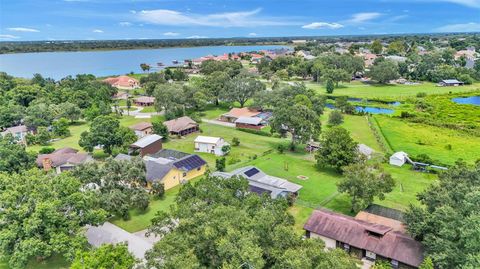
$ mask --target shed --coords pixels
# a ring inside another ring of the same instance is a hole
[[[448,80],[444,80],[440,81],[439,86],[463,86],[464,84],[464,82],[459,81],[456,79],[446,79]]]
[[[400,151],[393,154],[389,159],[389,163],[392,165],[398,166],[400,167],[404,165],[408,158],[408,154],[404,152]]]
[[[243,128],[260,130],[261,128],[265,127],[265,122],[262,118],[258,117],[241,117],[236,120],[235,121],[236,128]]]
[[[142,157],[148,154],[153,154],[161,150],[162,148],[162,137],[158,135],[154,134],[150,135],[148,135],[138,140],[134,143],[130,145],[130,152],[128,153],[137,153]]]

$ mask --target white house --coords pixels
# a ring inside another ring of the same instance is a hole
[[[396,152],[390,157],[389,162],[392,166],[393,165],[401,167],[408,159],[408,154],[404,152]]]
[[[223,138],[219,137],[198,136],[194,141],[195,148],[195,152],[202,152],[215,154],[217,156],[222,156],[225,154],[222,150],[222,146],[229,145],[229,143],[225,142]]]

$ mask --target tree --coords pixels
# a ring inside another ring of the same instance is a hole
[[[61,118],[65,118],[71,121],[72,123],[80,119],[81,113],[81,109],[75,104],[68,102],[64,102],[59,105],[59,110],[60,112],[59,117]]]
[[[222,146],[221,150],[224,155],[228,155],[226,154],[230,153],[231,149],[231,146],[229,145],[226,145]]]
[[[426,257],[422,263],[420,264],[419,269],[434,269],[433,261],[432,261],[431,257]]]
[[[108,158],[102,166],[95,162],[83,164],[79,166],[73,171],[73,175],[77,178],[84,184],[88,186],[98,186],[97,195],[100,199],[99,206],[106,211],[113,215],[119,216],[125,219],[129,218],[129,209],[136,208],[143,210],[147,208],[149,203],[148,193],[143,189],[146,184],[145,171],[145,166],[141,158],[136,157],[129,161],[117,161],[112,158]]]
[[[13,126],[19,125],[24,116],[24,107],[20,106],[13,103],[6,103],[8,104],[0,105],[0,129],[3,128],[7,128]]]
[[[240,78],[235,78],[228,82],[228,91],[224,93],[224,97],[227,101],[234,102],[238,102],[242,108],[246,102],[256,94],[254,93],[260,92],[265,90],[265,85],[261,82],[255,79],[251,78],[246,78],[238,77]]]
[[[129,113],[132,106],[132,102],[130,98],[127,98],[126,103],[127,110],[127,114],[129,117]]]
[[[153,132],[158,135],[162,136],[162,137],[164,141],[168,140],[169,134],[168,128],[167,127],[163,122],[159,121],[153,121],[152,124]]]
[[[478,268],[480,264],[478,257],[480,250],[480,214],[479,210],[480,184],[480,161],[472,167],[467,166],[464,162],[458,161],[456,165],[441,173],[437,181],[433,183],[424,191],[417,195],[420,205],[411,205],[404,216],[408,232],[416,239],[421,241],[426,248],[426,253],[433,261],[435,268]]]
[[[399,78],[400,76],[398,72],[398,65],[394,62],[390,60],[383,60],[379,61],[376,61],[370,70],[369,75],[372,79],[379,82],[380,83],[387,83],[391,80],[393,80]]]
[[[345,129],[337,126],[329,129],[324,133],[322,138],[320,141],[321,146],[317,153],[315,157],[318,165],[321,167],[325,167],[329,166],[335,168],[338,172],[342,172],[342,167],[347,166],[355,162],[358,157],[358,153],[357,144],[350,136],[349,132]]]
[[[181,86],[177,84],[162,84],[157,86],[154,93],[155,98],[155,107],[158,112],[164,110],[166,118],[169,119],[175,118],[184,115],[185,109],[185,97],[184,92]]]
[[[86,131],[82,133],[79,141],[79,145],[87,151],[92,152],[95,146],[100,145],[103,147],[103,151],[108,154],[111,154],[113,147],[118,146],[122,146],[124,142],[124,139],[119,132],[120,130],[120,125],[118,120],[111,116],[99,116],[94,119],[90,127],[90,131]]]
[[[163,198],[165,193],[165,188],[163,183],[162,182],[154,181],[151,188],[151,193],[158,198]]]
[[[204,88],[206,93],[208,97],[213,99],[216,106],[220,105],[219,104],[219,99],[223,96],[225,91],[227,88],[228,82],[230,81],[230,77],[229,74],[224,71],[216,71],[205,77],[205,79],[202,84],[203,89]]]
[[[232,140],[232,145],[235,146],[235,147],[240,145],[240,141],[238,137],[233,137]]]
[[[47,127],[50,126],[54,118],[54,114],[52,110],[49,105],[41,103],[37,104],[35,104],[28,107],[26,110],[24,121],[27,126],[35,129],[41,126]]]
[[[392,191],[395,183],[390,174],[384,172],[379,165],[375,166],[369,166],[364,159],[360,161],[344,167],[344,177],[337,183],[338,191],[342,193],[347,193],[351,199],[351,212],[357,212],[363,209],[373,203],[375,197],[377,197],[381,200],[384,200],[385,194]]]
[[[6,172],[11,173],[15,172],[19,173],[23,171],[31,168],[34,166],[35,156],[32,154],[26,152],[24,145],[18,143],[13,136],[9,134],[2,137],[0,134],[0,172]]]
[[[134,268],[137,262],[134,256],[129,252],[128,247],[126,243],[120,243],[115,245],[111,244],[104,244],[97,248],[93,248],[89,250],[85,251],[78,251],[75,256],[75,258],[71,264],[70,269],[83,269],[87,268],[96,269],[110,268],[123,269],[130,269]]]
[[[273,116],[270,123],[273,130],[274,130],[281,134],[287,132],[291,134],[291,150],[294,150],[297,143],[305,142],[313,138],[317,138],[319,136],[321,129],[321,123],[319,117],[315,111],[301,104],[297,104],[292,106],[288,106],[284,105],[277,108],[273,111]]]
[[[141,68],[143,72],[147,71],[147,73],[150,69],[150,65],[149,65],[145,63],[141,63],[140,65],[140,69]]]
[[[328,124],[333,126],[334,125],[339,125],[343,123],[343,116],[340,111],[336,110],[334,110],[329,114],[328,123]]]
[[[323,73],[322,79],[328,83],[329,80],[333,82],[336,88],[337,86],[338,88],[339,82],[350,82],[352,78],[351,74],[345,70],[343,69],[325,69]]]
[[[49,143],[51,139],[51,135],[47,128],[45,127],[40,127],[37,129],[37,133],[35,136],[35,141],[36,143],[44,146],[49,144]]]
[[[0,225],[0,247],[3,255],[7,255],[9,264],[12,268],[24,268],[29,260],[33,258],[40,260],[47,258],[54,254],[59,254],[68,259],[72,259],[77,249],[81,248],[87,243],[83,229],[85,225],[99,225],[103,223],[106,216],[105,212],[97,207],[99,201],[95,191],[81,191],[82,185],[80,181],[68,173],[56,175],[33,169],[21,174],[10,174],[0,173],[0,209],[0,221],[3,225]]]
[[[294,219],[287,211],[288,207],[287,199],[273,199],[267,195],[260,196],[248,190],[248,181],[240,177],[235,177],[228,180],[210,176],[198,180],[195,185],[188,183],[182,187],[177,197],[176,202],[171,211],[158,212],[152,222],[150,232],[163,237],[147,255],[147,268],[310,268],[333,268],[352,269],[356,268],[355,263],[345,252],[339,251],[326,252],[322,241],[318,239],[302,240],[293,229]]]
[[[372,51],[372,53],[377,54],[381,54],[383,50],[383,46],[380,40],[377,39],[373,41],[370,47]]]
[[[406,49],[405,44],[402,40],[397,40],[392,42],[388,45],[387,50],[388,54],[395,54],[402,55],[404,54]]]
[[[61,137],[66,137],[70,136],[69,124],[67,119],[65,118],[60,118],[60,119],[52,123],[52,130],[55,135]]]
[[[326,91],[328,94],[332,94],[334,90],[334,82],[330,79],[329,78],[326,82]]]
[[[225,157],[221,157],[221,158],[216,159],[215,166],[217,171],[224,171],[226,166],[226,161]]]

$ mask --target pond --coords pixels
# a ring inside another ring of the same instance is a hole
[[[464,104],[471,105],[480,106],[480,96],[471,96],[469,97],[465,97],[453,98],[452,101],[458,104]]]
[[[389,105],[394,106],[398,106],[402,103],[398,101],[386,102],[374,100],[371,100],[359,98],[348,98],[348,101],[353,102],[373,103],[380,103]]]
[[[363,112],[373,114],[393,114],[394,112],[394,110],[385,108],[381,108],[365,106],[356,106],[355,108],[357,112]],[[331,109],[335,109],[335,105],[331,104],[326,104],[326,107]]]

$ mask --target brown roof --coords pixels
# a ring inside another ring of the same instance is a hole
[[[242,108],[233,108],[228,112],[224,114],[224,116],[237,118],[242,117],[253,117],[261,113],[259,111],[250,109],[246,107]]]
[[[126,87],[131,87],[135,86],[139,84],[139,82],[137,79],[127,76],[123,75],[123,76],[114,77],[110,77],[103,80],[105,82],[113,86]]]
[[[131,129],[139,131],[143,131],[149,128],[152,128],[152,124],[148,122],[142,122],[138,123],[129,127]]]
[[[393,219],[381,216],[367,212],[363,211],[361,211],[355,216],[355,220],[356,219],[368,222],[382,225],[390,227],[394,230],[396,231],[405,232],[405,225],[400,221]]]
[[[50,159],[53,167],[57,167],[67,163],[74,164],[80,164],[84,163],[90,159],[91,159],[90,155],[86,153],[78,153],[78,150],[71,148],[63,148],[55,151],[49,154],[41,154],[37,156],[36,163],[38,167],[43,167],[43,159]]]
[[[155,102],[155,98],[154,97],[144,96],[140,96],[142,97],[138,97],[134,99],[135,102],[144,103],[153,103]]]
[[[322,209],[314,211],[304,226],[304,229],[313,233],[345,243],[357,248],[370,251],[384,257],[396,260],[402,263],[416,267],[420,265],[423,260],[423,245],[402,232],[395,231],[390,227],[378,224],[368,222]]]
[[[179,118],[163,122],[165,126],[166,125],[170,133],[171,132],[179,132],[198,126],[198,123],[197,123],[189,117],[188,116],[184,116]]]
[[[6,134],[9,133],[13,134],[23,132],[27,132],[28,130],[26,126],[24,125],[17,125],[19,126],[15,126],[7,128],[6,129],[2,134]]]

